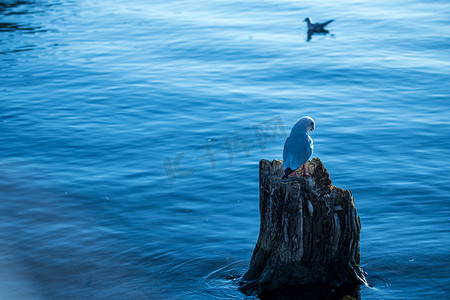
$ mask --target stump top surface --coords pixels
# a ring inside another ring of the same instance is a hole
[[[318,189],[322,195],[330,193],[334,187],[332,184],[329,174],[321,160],[318,158],[313,158],[312,160],[308,161],[305,165],[306,172],[310,174],[310,177],[302,176],[290,176],[288,179],[282,180],[281,177],[284,173],[283,168],[283,162],[280,160],[274,160],[271,162],[265,159],[261,160],[260,165],[260,171],[261,176],[265,176],[272,177],[281,181],[287,181],[285,182],[308,180],[306,179],[310,178],[314,181],[316,189]]]

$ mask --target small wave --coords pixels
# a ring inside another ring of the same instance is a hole
[[[209,273],[200,280],[198,293],[205,297],[217,299],[257,299],[250,296],[246,296],[239,291],[238,288],[239,281],[246,271],[248,266],[248,262],[234,262],[219,268]]]

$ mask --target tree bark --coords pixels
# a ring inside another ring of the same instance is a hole
[[[352,285],[357,286],[365,282],[364,273],[360,267],[360,232],[361,228],[360,219],[357,214],[351,190],[346,191],[332,185],[328,172],[319,158],[315,158],[305,164],[306,170],[311,176],[291,177],[282,181],[283,167],[282,161],[276,160],[272,161],[260,160],[260,231],[258,240],[254,250],[248,271],[241,280],[240,289],[244,292],[255,292],[259,294],[263,292],[290,286],[299,286],[317,284],[324,284],[338,287],[344,285]]]

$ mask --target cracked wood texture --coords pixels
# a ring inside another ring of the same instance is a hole
[[[311,176],[292,177],[281,181],[283,173],[283,161],[276,160],[272,161],[260,160],[260,231],[258,240],[254,250],[248,271],[242,279],[240,289],[244,292],[255,292],[260,294],[266,291],[291,286],[298,286],[316,284],[324,284],[338,287],[342,285],[358,285],[365,282],[364,274],[360,266],[360,250],[359,246],[361,225],[350,190],[344,190],[332,185],[328,172],[318,157],[306,163],[306,170]]]

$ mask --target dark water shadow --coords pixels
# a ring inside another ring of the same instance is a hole
[[[27,13],[22,11],[21,12],[11,11],[11,10],[23,5],[28,5],[35,4],[35,1],[27,1],[21,0],[23,1],[0,1],[0,14],[6,15],[19,14]]]
[[[35,26],[33,27],[29,24],[8,23],[7,23],[0,23],[0,32],[8,32],[21,31],[27,33],[45,32],[47,30],[43,30],[41,26]]]
[[[33,33],[45,31],[42,26],[26,23],[4,22],[4,17],[16,15],[32,14],[36,12],[36,8],[43,6],[48,6],[47,4],[43,4],[37,5],[35,1],[23,1],[25,0],[17,1],[0,1],[0,32],[13,32],[18,31],[28,33]]]
[[[22,47],[10,50],[3,50],[5,51],[0,50],[0,55],[3,55],[11,53],[15,53],[31,51],[37,48],[37,45],[24,45],[26,46],[22,46]]]
[[[239,288],[242,277],[247,270],[248,265],[244,262],[235,262],[219,268],[206,275],[200,282],[198,293],[197,295],[207,296],[216,299],[221,299],[240,298],[249,300],[253,299],[270,300],[296,300],[300,299],[305,300],[339,300],[343,299],[348,300],[361,300],[361,285],[352,284],[344,285],[337,287],[330,284],[322,284],[298,286],[290,286],[267,291],[259,295],[253,292],[243,293]]]
[[[347,299],[345,300],[357,299],[357,300],[361,299],[360,286],[350,285],[344,285],[339,287],[335,287],[330,285],[320,284],[315,285],[307,285],[299,287],[294,286],[290,287],[286,287],[265,292],[257,297],[262,300],[295,300],[299,299],[306,300],[330,300]]]
[[[42,32],[46,32],[49,30],[38,24],[33,24],[22,20],[25,18],[18,15],[30,15],[44,12],[49,7],[54,5],[43,2],[21,0],[17,1],[8,1],[0,0],[0,41],[4,42],[11,39],[16,39],[20,38],[24,43],[23,45],[17,45],[17,43],[11,43],[8,48],[8,43],[2,43],[2,47],[0,49],[0,55],[15,53],[33,50],[37,47],[34,43],[29,43],[25,44],[26,39],[20,36],[22,34],[34,34]]]

